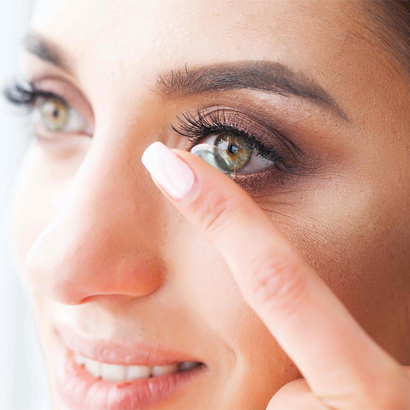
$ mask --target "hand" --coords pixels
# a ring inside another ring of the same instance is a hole
[[[185,151],[170,150],[160,143],[155,143],[144,152],[143,161],[160,189],[182,214],[212,242],[227,262],[246,300],[265,324],[273,336],[299,369],[304,378],[290,382],[278,391],[270,401],[267,409],[410,409],[410,369],[402,366],[376,344],[358,324],[345,307],[320,278],[295,247],[253,201],[249,195],[229,178],[202,160]]]

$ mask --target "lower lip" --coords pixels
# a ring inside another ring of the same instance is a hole
[[[201,365],[188,371],[132,381],[116,382],[105,381],[94,377],[86,371],[84,367],[75,363],[73,352],[62,346],[59,356],[58,373],[56,387],[61,398],[69,408],[85,410],[106,409],[114,410],[145,409],[154,404],[163,401],[185,385],[197,375],[205,373],[206,365]]]

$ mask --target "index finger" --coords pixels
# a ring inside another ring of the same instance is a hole
[[[376,375],[387,375],[397,373],[400,366],[367,335],[336,296],[329,289],[290,241],[286,238],[269,218],[237,184],[202,160],[187,152],[170,150],[160,143],[154,143],[144,152],[143,161],[159,187],[192,224],[199,228],[216,247],[228,264],[246,300],[259,316],[284,350],[296,364],[315,394],[321,397],[353,396],[369,380],[374,380]]]

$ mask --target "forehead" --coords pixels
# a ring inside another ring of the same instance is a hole
[[[357,12],[350,4],[339,1],[258,1],[254,0],[246,1],[209,0],[177,1],[173,0],[149,1],[122,0],[121,2],[108,0],[38,0],[32,24],[34,29],[50,37],[71,55],[79,64],[85,76],[88,70],[100,70],[109,76],[128,75],[135,77],[140,71],[146,77],[155,74],[163,68],[173,68],[177,66],[206,64],[247,59],[284,61],[290,63],[294,69],[303,68],[313,74],[317,65],[339,55],[346,47],[346,40],[350,39],[352,19],[347,18],[346,14]]]
[[[110,111],[114,116],[120,103],[123,114],[134,113],[142,107],[147,107],[147,98],[152,98],[150,88],[160,76],[170,71],[245,60],[266,60],[281,63],[315,82],[330,93],[350,118],[354,118],[357,114],[367,112],[369,98],[380,99],[380,86],[383,81],[373,82],[375,66],[380,78],[392,78],[394,70],[387,62],[385,53],[381,52],[367,20],[354,1],[332,0],[301,1],[281,0],[159,0],[120,0],[38,0],[32,23],[32,29],[53,42],[67,55],[75,71],[75,81],[88,97],[96,113]],[[37,64],[30,61],[32,73]]]

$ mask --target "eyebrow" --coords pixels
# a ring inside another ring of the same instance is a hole
[[[248,89],[288,96],[293,96],[308,100],[335,113],[345,121],[349,121],[348,116],[326,90],[314,81],[301,73],[297,73],[280,62],[261,60],[246,60],[248,61],[230,62],[207,66],[192,70],[188,70],[187,66],[182,70],[171,71],[157,80],[157,88],[162,92],[168,95],[181,94],[185,95],[241,89]]]
[[[22,42],[23,48],[28,52],[36,56],[42,60],[48,62],[74,76],[74,71],[72,63],[73,59],[71,56],[69,59],[67,53],[63,52],[60,47],[50,40],[43,37],[37,33],[29,33],[23,38]]]
[[[247,61],[230,62],[206,66],[190,70],[186,66],[181,70],[172,70],[168,73],[159,77],[156,84],[157,88],[166,95],[187,95],[242,89],[248,89],[287,96],[299,97],[312,103],[321,106],[337,115],[345,121],[349,121],[348,116],[324,88],[302,73],[297,73],[280,62],[261,60],[245,60]],[[37,33],[28,33],[23,39],[23,46],[25,50],[41,59],[58,67],[70,74],[74,75],[72,59],[58,46],[50,40],[43,37]]]

